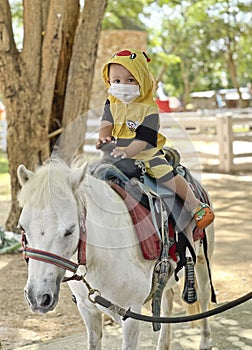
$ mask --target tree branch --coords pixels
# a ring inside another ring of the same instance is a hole
[[[58,138],[58,135],[53,133],[56,130],[62,125],[62,121],[63,115],[64,105],[66,89],[69,68],[72,56],[72,52],[73,44],[77,26],[79,21],[80,13],[80,7],[79,0],[66,0],[66,6],[64,14],[64,23],[62,37],[62,42],[60,55],[59,60],[57,75],[55,83],[54,95],[52,109],[50,118],[49,133],[55,136],[50,137],[50,150],[53,149]]]
[[[107,4],[107,0],[86,0],[81,20],[77,28],[73,49],[72,57],[69,72],[66,97],[63,118],[63,126],[66,126],[70,122],[88,110],[88,105],[92,84],[98,44],[100,35],[102,21]],[[79,94],[75,94],[77,90]],[[93,20],[89,21],[91,17]]]
[[[50,3],[49,13],[45,35],[42,48],[42,63],[41,82],[40,86],[42,107],[44,112],[44,120],[47,127],[49,125],[50,115],[52,107],[54,91],[55,81],[57,73],[60,52],[61,48],[62,38],[62,31],[63,21],[65,6],[65,0],[55,0]]]
[[[0,59],[3,54],[8,53],[17,53],[16,45],[15,44],[12,26],[11,12],[9,2],[8,0],[1,0],[0,5]]]
[[[43,37],[42,39],[43,32],[41,10],[42,4],[40,0],[24,0],[23,5],[23,19],[24,35],[22,55],[23,60],[26,64],[27,77],[30,83],[32,89],[36,89],[38,87],[40,74],[41,52],[42,46]]]
[[[17,49],[15,44],[12,26],[11,11],[10,6],[8,0],[1,0],[0,5],[0,72],[1,92],[4,94],[6,107],[8,106],[8,102],[5,100],[17,95],[17,89],[16,80],[21,76],[20,66],[19,53]],[[7,112],[8,121],[11,118],[9,117]]]
[[[85,138],[86,118],[77,118],[88,110],[89,101],[93,78],[98,45],[100,34],[102,21],[107,4],[107,0],[86,0],[84,9],[78,26],[76,32],[73,49],[72,57],[69,70],[62,125],[65,129],[61,139],[61,148],[60,146],[61,155],[65,161],[70,161],[81,146]]]

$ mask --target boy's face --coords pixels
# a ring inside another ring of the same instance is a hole
[[[138,85],[139,85],[135,78],[134,77],[125,67],[119,64],[111,63],[109,69],[109,83],[123,84]]]

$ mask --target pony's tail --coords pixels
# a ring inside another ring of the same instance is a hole
[[[198,299],[195,303],[191,304],[190,304],[183,302],[183,304],[185,304],[186,315],[191,316],[202,312],[205,310],[201,310],[201,308],[199,300]],[[202,320],[198,319],[200,320],[195,320],[190,322],[192,328],[198,327],[202,326],[201,325]],[[195,286],[197,292],[198,290],[198,285],[196,275],[195,277]],[[213,307],[213,305],[210,301],[208,305],[208,310],[212,309]]]

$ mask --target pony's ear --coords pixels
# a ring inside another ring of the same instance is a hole
[[[70,182],[73,189],[76,190],[84,179],[87,169],[88,163],[84,163],[83,165],[79,167],[74,169],[71,173],[70,178]]]
[[[18,179],[22,187],[34,174],[33,172],[28,170],[22,163],[21,166],[20,164],[17,170]]]

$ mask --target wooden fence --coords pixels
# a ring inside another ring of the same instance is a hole
[[[181,141],[181,133],[183,138],[184,134],[178,131],[179,128],[186,130],[186,134],[193,144],[201,165],[208,170],[216,170],[225,173],[231,173],[239,171],[252,171],[252,110],[248,113],[226,112],[221,114],[211,115],[206,115],[170,114],[161,114],[161,129],[169,139],[169,133],[172,140],[175,145]],[[190,151],[185,158],[191,157]]]
[[[252,109],[243,109],[239,110],[213,111],[200,112],[170,113],[160,114],[161,130],[171,142],[171,145],[177,148],[181,154],[185,165],[196,171],[201,169],[226,173],[233,173],[239,171],[252,171]],[[84,146],[84,152],[91,154],[97,153],[95,147],[95,143],[98,137],[98,132],[100,121],[97,117],[87,119],[87,125],[86,140]],[[6,121],[0,121],[0,150],[6,151],[6,131],[7,125]]]
[[[202,169],[210,171],[216,171],[224,173],[231,173],[239,171],[252,171],[252,109],[240,110],[208,111],[197,113],[198,112],[172,113],[160,114],[161,130],[170,141],[172,146],[176,147],[182,155],[183,163],[191,169],[197,171]],[[87,125],[86,141],[84,147],[84,151],[90,153],[95,153],[95,142],[98,137],[99,120],[95,119],[88,119]]]

